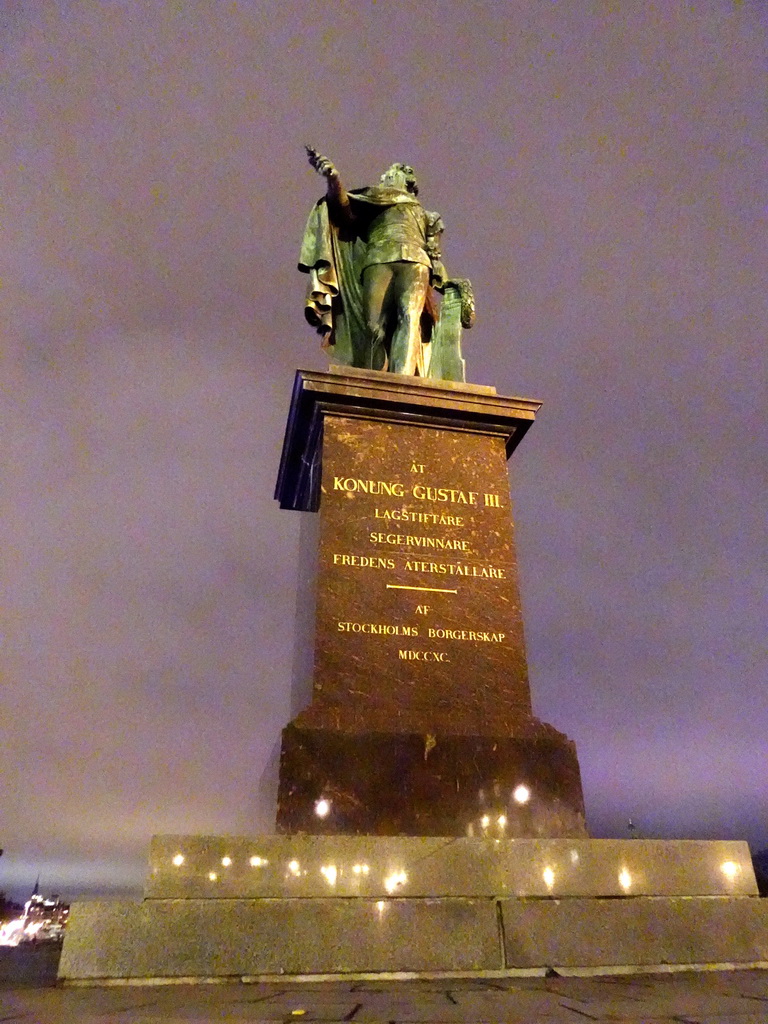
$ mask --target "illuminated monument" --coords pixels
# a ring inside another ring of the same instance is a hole
[[[460,331],[475,322],[470,282],[448,277],[440,248],[443,219],[421,206],[415,173],[408,164],[393,164],[374,186],[347,192],[333,163],[308,148],[310,163],[327,181],[326,195],[312,208],[298,265],[309,277],[305,313],[331,351],[337,373],[297,374],[276,491],[282,508],[316,512],[320,516],[311,701],[283,733],[277,825],[281,832],[401,835],[585,836],[583,798],[574,744],[532,715],[506,462],[532,424],[540,402],[498,396],[494,388],[466,385]],[[438,312],[435,291],[445,296]]]
[[[377,186],[346,193],[331,162],[310,150],[310,163],[329,181],[326,197],[312,210],[300,265],[309,274],[308,317],[333,347],[331,371],[297,373],[275,494],[283,507],[318,514],[317,562],[300,570],[315,577],[314,636],[314,661],[303,710],[283,731],[276,834],[265,836],[155,836],[143,901],[74,904],[59,968],[63,980],[248,978],[388,972],[503,973],[759,964],[768,961],[768,901],[759,899],[747,843],[588,839],[576,752],[571,740],[531,714],[506,464],[533,421],[540,404],[464,383],[461,332],[473,315],[469,283],[447,279],[438,249],[441,219],[419,205],[412,168],[393,164]],[[440,312],[430,308],[433,287],[445,294]]]

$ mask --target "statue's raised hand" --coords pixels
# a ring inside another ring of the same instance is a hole
[[[314,149],[308,146],[305,146],[308,156],[310,164],[312,168],[327,179],[338,178],[338,173],[331,161],[321,155]]]

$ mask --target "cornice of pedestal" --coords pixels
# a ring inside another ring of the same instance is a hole
[[[295,379],[275,494],[281,508],[316,511],[316,488],[314,482],[318,474],[323,419],[327,414],[494,435],[503,438],[508,459],[533,422],[542,404],[539,400],[498,395],[495,388],[344,367],[332,367],[328,372],[298,370]]]

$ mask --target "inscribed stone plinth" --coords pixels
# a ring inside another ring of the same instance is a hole
[[[506,459],[532,421],[539,403],[497,396],[493,389],[428,384],[416,379],[358,371],[354,374],[298,374],[277,490],[284,506],[318,509],[320,518],[312,700],[283,733],[277,827],[285,832],[453,835],[482,834],[492,823],[510,836],[577,836],[585,834],[580,777],[574,745],[563,734],[532,716]],[[320,799],[329,810],[325,817],[314,813]]]
[[[503,440],[459,431],[327,415],[324,426],[320,541],[313,704],[296,722],[308,727],[445,734],[511,735],[520,722],[532,717]]]

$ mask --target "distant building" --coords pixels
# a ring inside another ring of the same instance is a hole
[[[39,894],[37,882],[34,892],[26,903],[21,916],[0,926],[0,945],[16,946],[24,942],[51,941],[62,941],[69,913],[69,905],[63,902],[57,893],[47,898]]]

